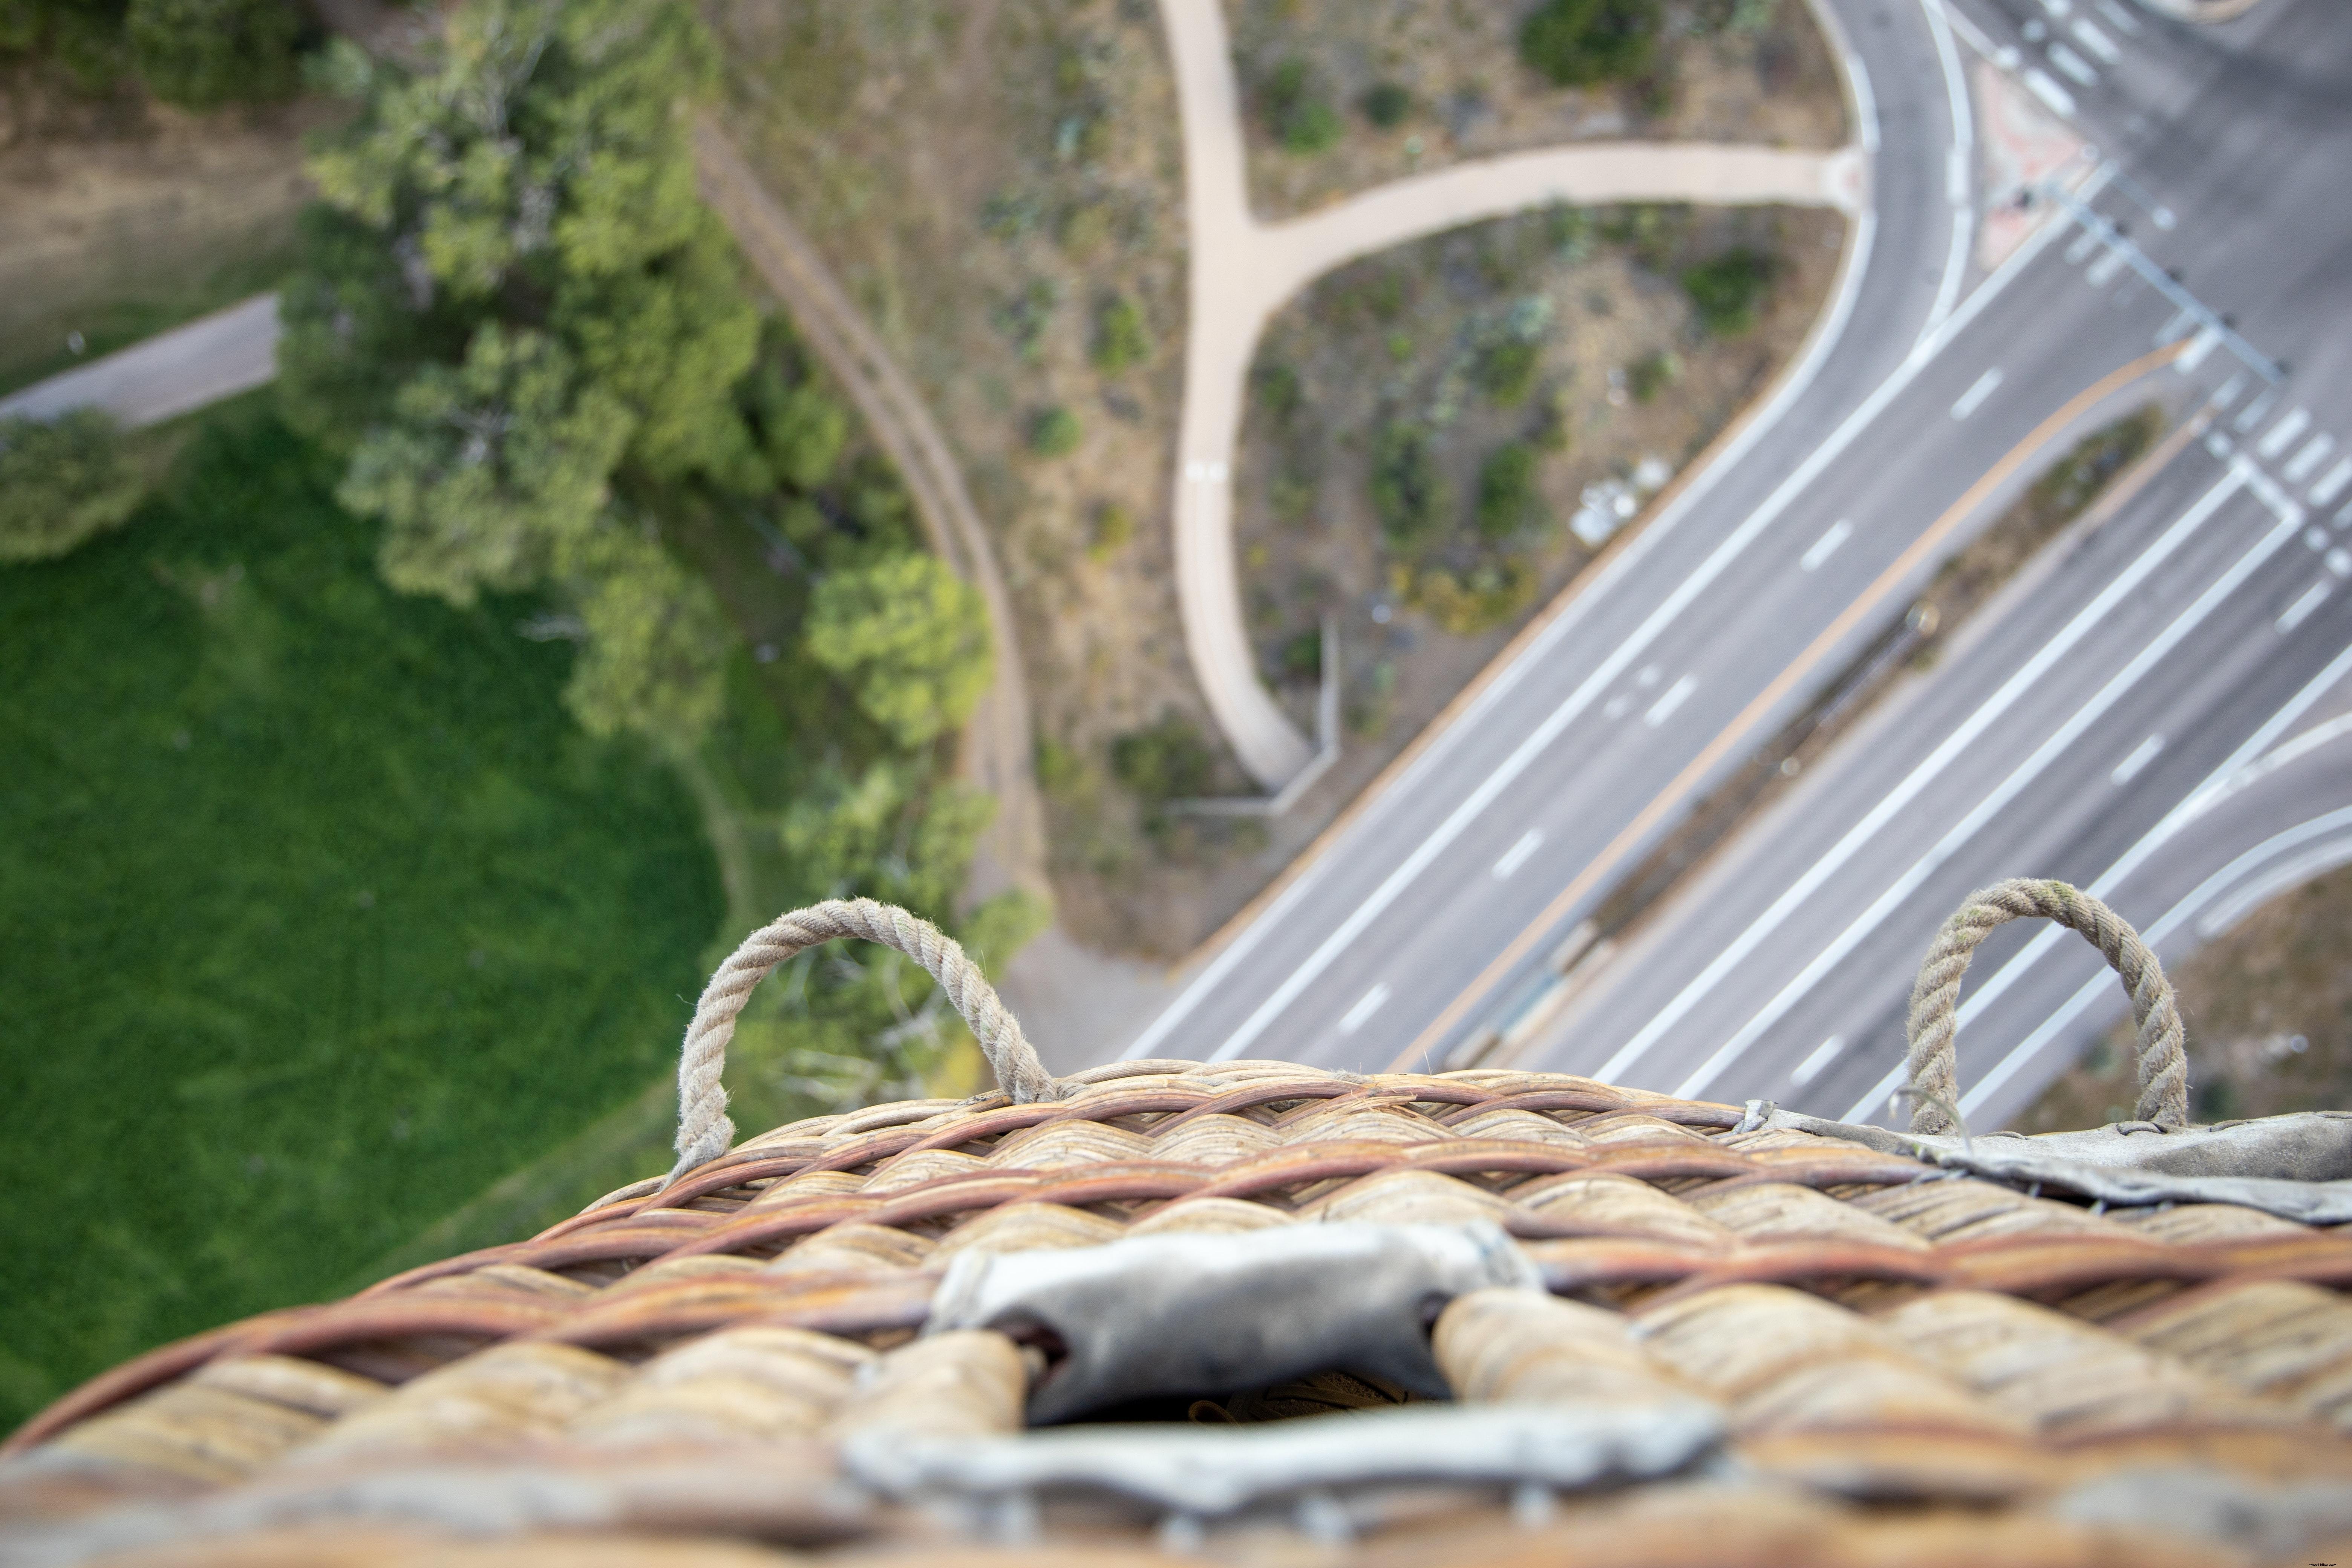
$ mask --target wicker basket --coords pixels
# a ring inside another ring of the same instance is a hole
[[[1970,1172],[2017,1139],[1875,1141],[1760,1107],[1692,1102],[1560,1075],[1503,1070],[1360,1077],[1276,1061],[1137,1061],[1087,1070],[1034,1094],[889,1104],[785,1126],[607,1198],[536,1237],[409,1271],[346,1300],[271,1313],[158,1350],[92,1382],[14,1436],[0,1470],[0,1563],[755,1563],[793,1559],[1133,1563],[1175,1557],[1434,1563],[2075,1563],[2339,1560],[2352,1531],[2352,1232],[2279,1215],[2334,1194],[2108,1206]],[[968,984],[957,997],[1008,1081],[1024,1081],[1018,1033]],[[813,928],[804,915],[739,966],[739,991]],[[957,988],[951,946],[931,931],[927,963]]]

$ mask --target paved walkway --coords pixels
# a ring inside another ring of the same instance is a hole
[[[1260,683],[1244,618],[1234,544],[1231,476],[1250,364],[1262,330],[1281,305],[1316,278],[1348,261],[1426,235],[1559,200],[1580,205],[1661,201],[1717,205],[1772,204],[1860,209],[1865,198],[1865,168],[1859,150],[1822,153],[1691,142],[1580,144],[1483,160],[1391,183],[1301,217],[1265,224],[1249,211],[1242,110],[1221,0],[1162,0],[1161,10],[1180,91],[1191,258],[1190,311],[1174,513],[1180,603],[1188,648],[1205,698],[1243,765],[1271,793],[1310,762],[1314,749]]]
[[[275,293],[259,295],[25,389],[0,401],[0,416],[50,418],[74,408],[98,407],[128,426],[152,425],[268,383],[276,374],[275,350],[279,331]]]
[[[997,800],[997,814],[977,847],[966,895],[975,900],[1017,886],[1048,893],[1043,811],[1035,784],[1025,675],[1013,633],[1013,606],[960,468],[926,405],[803,233],[767,191],[716,122],[705,114],[694,128],[695,154],[704,199],[724,221],[747,258],[785,305],[803,338],[852,397],[871,434],[899,470],[934,550],[983,595],[992,627],[996,677],[965,731],[961,752],[966,775]]]

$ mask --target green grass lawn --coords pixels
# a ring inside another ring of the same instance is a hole
[[[514,635],[526,604],[490,602],[468,613],[390,594],[373,574],[372,532],[329,499],[335,471],[249,399],[214,416],[180,458],[171,484],[126,528],[56,563],[0,570],[0,1425],[9,1426],[81,1377],[155,1343],[236,1316],[353,1287],[367,1268],[514,1170],[633,1100],[671,1059],[723,908],[719,878],[687,791],[650,755],[584,739],[558,701],[571,650]]]

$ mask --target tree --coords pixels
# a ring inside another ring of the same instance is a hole
[[[0,419],[0,562],[26,562],[62,556],[96,534],[121,524],[137,506],[144,489],[141,475],[124,449],[118,426],[107,415],[88,409],[70,412],[52,423],[22,418]]]
[[[1609,80],[1638,77],[1649,68],[1660,24],[1658,0],[1546,0],[1522,25],[1519,51],[1524,61],[1557,86],[1588,86]]]
[[[354,453],[337,498],[354,512],[384,520],[378,564],[387,583],[403,593],[431,593],[459,605],[471,604],[480,589],[516,590],[537,581],[553,563],[558,544],[586,535],[605,501],[607,479],[629,431],[628,415],[607,392],[582,384],[568,353],[543,333],[510,331],[490,322],[478,331],[461,366],[428,365],[399,391],[391,420],[370,433]]]
[[[300,21],[289,0],[130,0],[125,26],[133,58],[148,88],[163,100],[189,109],[208,110],[231,101],[269,101],[291,96],[296,85],[295,43]]]
[[[992,677],[992,658],[985,610],[978,593],[932,555],[899,551],[866,565],[827,574],[812,594],[805,635],[808,656],[849,683],[861,708],[907,748],[921,746],[967,720]]]
[[[725,664],[735,645],[734,634],[709,584],[681,568],[653,538],[610,523],[567,554],[578,577],[578,613],[583,634],[564,700],[588,732],[604,737],[627,730],[680,745],[694,745],[708,732],[725,707]]]
[[[779,479],[803,491],[819,489],[831,478],[850,434],[849,412],[806,375],[793,381],[772,360],[761,363],[742,388],[759,435],[761,449]]]

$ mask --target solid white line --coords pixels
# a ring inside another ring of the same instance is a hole
[[[1339,1021],[1338,1026],[1341,1035],[1352,1035],[1379,1010],[1391,994],[1389,984],[1382,982],[1375,984],[1349,1011]]]
[[[2307,408],[2297,406],[2280,418],[2263,437],[2257,447],[2258,453],[2265,461],[2273,460],[2310,426],[2312,417]]]
[[[2145,739],[2115,767],[2110,775],[2111,783],[2118,786],[2126,784],[2139,773],[2163,750],[2165,740],[2161,734],[2151,734]]]
[[[2283,635],[2290,633],[2302,624],[2329,595],[2330,585],[2324,580],[2312,584],[2277,618],[2276,630]]]
[[[1921,336],[1923,342],[1950,315],[1968,268],[1975,216],[1970,183],[1973,162],[1973,124],[1971,101],[1952,36],[1950,19],[1941,0],[1920,0],[1937,55],[1952,120],[1952,141],[1947,153],[1947,203],[1951,230],[1944,270]]]
[[[1955,420],[1967,420],[1998,389],[2003,379],[2003,374],[1998,366],[1986,371],[1950,407],[1950,416]]]
[[[2195,532],[2244,482],[2234,467],[2003,684],[1717,957],[1594,1076],[1606,1082],[1623,1082],[1622,1074],[1928,785]],[[1868,929],[1860,920],[1685,1083],[1703,1086],[1808,990]],[[2048,742],[1987,800],[1994,810],[2045,764],[2053,746]],[[2132,662],[2076,719],[2121,695],[2115,682],[2136,678],[2169,644],[2161,639]],[[1982,804],[1927,858],[1932,862],[1972,831],[1989,811]],[[1864,920],[1874,923],[1889,900],[1883,894]],[[2074,720],[2053,740],[2071,742]],[[2201,616],[2202,598],[2188,614]]]
[[[1688,1099],[1738,1057],[1897,908],[1989,821],[2013,800],[2290,538],[2294,525],[2280,522],[2210,585],[1999,785],[1859,915],[1838,938],[1676,1091]],[[2234,463],[2230,474],[2174,528],[2179,531],[2201,510],[2207,517],[2244,481],[2245,468]]]
[[[2197,921],[2196,929],[2200,938],[2208,942],[2222,934],[2256,908],[2281,893],[2352,861],[2352,836],[2340,837],[2293,858],[2248,881]]]
[[[1843,1051],[1846,1041],[1842,1035],[1832,1035],[1790,1072],[1790,1080],[1792,1087],[1801,1087],[1816,1076]]]
[[[1544,837],[1539,829],[1530,828],[1507,850],[1496,861],[1492,868],[1492,874],[1496,880],[1507,879],[1517,871],[1541,844]]]
[[[1653,729],[1661,726],[1687,699],[1695,689],[1697,683],[1695,675],[1685,674],[1657,700],[1644,716],[1644,723]]]
[[[1853,532],[1850,521],[1841,520],[1831,526],[1800,560],[1801,570],[1810,573],[1817,570]]]

